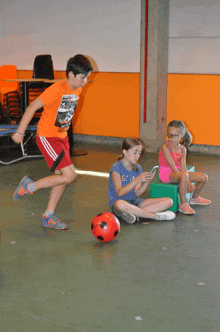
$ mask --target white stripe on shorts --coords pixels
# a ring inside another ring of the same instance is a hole
[[[58,157],[57,153],[54,150],[50,144],[45,137],[39,136],[40,139],[42,144],[50,157],[55,161]]]

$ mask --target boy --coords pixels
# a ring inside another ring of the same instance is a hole
[[[66,74],[66,79],[52,85],[48,88],[36,99],[28,106],[23,116],[16,132],[11,137],[16,143],[20,143],[23,139],[26,128],[37,110],[44,107],[44,110],[38,124],[36,141],[49,167],[55,174],[39,180],[35,182],[26,175],[19,184],[13,196],[14,200],[20,200],[20,198],[37,190],[44,188],[52,187],[47,207],[45,212],[42,217],[42,225],[46,227],[50,227],[58,229],[66,229],[67,225],[63,223],[56,217],[54,213],[57,205],[60,200],[66,185],[72,182],[76,179],[76,174],[75,169],[70,159],[69,146],[67,131],[71,123],[73,114],[77,106],[79,96],[82,90],[83,85],[87,84],[87,79],[93,69],[90,62],[85,56],[79,54],[71,58],[67,61]]]

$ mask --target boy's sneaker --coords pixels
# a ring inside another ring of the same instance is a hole
[[[134,215],[128,214],[123,213],[122,218],[123,220],[130,224],[132,224],[136,221],[136,217]]]
[[[179,209],[178,210],[183,213],[186,214],[195,214],[195,211],[190,207],[189,203],[185,202],[187,203],[185,203],[181,205],[179,205]]]
[[[203,198],[199,196],[195,199],[194,199],[191,197],[189,202],[191,206],[192,205],[204,205],[204,206],[212,204],[211,203],[211,201],[207,199]]]
[[[63,230],[63,229],[67,229],[68,228],[66,224],[61,222],[54,214],[53,212],[52,214],[47,217],[45,217],[43,213],[42,218],[42,226],[47,227]]]
[[[176,216],[176,214],[174,212],[170,211],[165,211],[163,212],[157,212],[156,215],[156,220],[174,220]]]
[[[20,200],[21,198],[22,197],[29,194],[31,194],[34,192],[30,192],[28,189],[29,184],[33,183],[34,182],[30,177],[26,176],[24,176],[20,182],[15,192],[14,191],[13,199],[16,201]]]

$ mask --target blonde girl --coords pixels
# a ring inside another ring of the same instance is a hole
[[[208,176],[204,173],[190,172],[187,171],[186,164],[187,147],[192,143],[192,137],[188,130],[182,121],[175,120],[168,123],[167,131],[168,141],[164,144],[159,152],[159,177],[162,182],[171,183],[179,183],[179,191],[180,195],[181,203],[179,207],[179,211],[185,214],[195,214],[195,212],[190,205],[207,205],[212,204],[210,200],[200,197],[199,195],[202,189],[208,180]],[[190,199],[189,203],[187,203],[186,198],[186,192],[193,192],[192,196]],[[197,183],[194,187],[193,183]]]

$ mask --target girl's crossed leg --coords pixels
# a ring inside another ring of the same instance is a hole
[[[125,215],[132,215],[136,217],[145,218],[156,220],[161,220],[159,212],[166,210],[172,206],[173,202],[171,198],[165,197],[163,198],[157,198],[147,199],[141,202],[140,206],[137,206],[127,202],[128,201],[122,200],[118,200],[114,203],[113,207],[114,213],[120,217],[122,217]],[[175,214],[170,212],[170,216],[171,214],[174,220]],[[172,220],[170,219],[166,219],[164,214],[164,219],[162,220]]]

